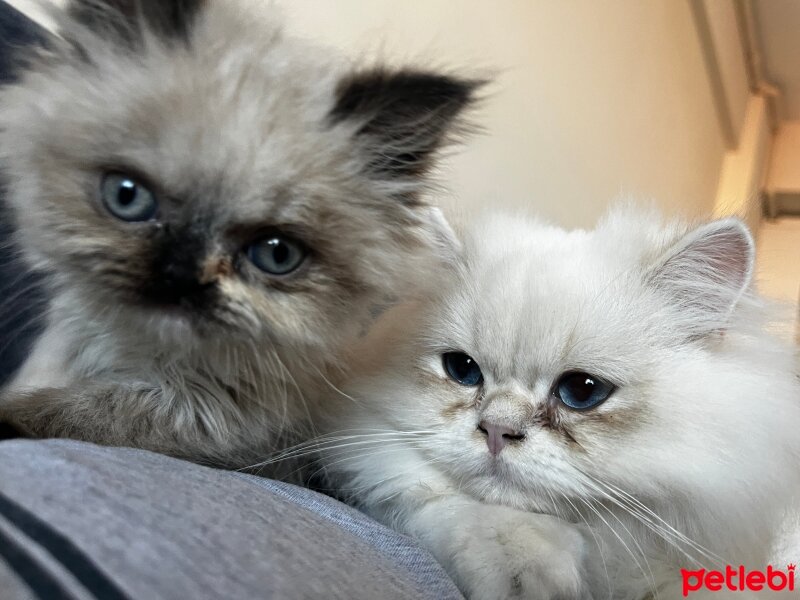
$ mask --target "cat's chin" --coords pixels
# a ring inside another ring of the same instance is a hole
[[[138,339],[155,343],[162,347],[182,347],[187,349],[200,344],[205,340],[214,337],[214,322],[196,311],[179,305],[163,306],[155,306],[139,304],[129,304],[124,311],[118,313],[110,325],[129,339]]]
[[[531,490],[519,488],[509,477],[498,474],[475,477],[466,483],[462,482],[462,489],[478,500],[490,504],[501,505],[516,509],[546,514],[556,514],[557,510],[551,497],[542,491],[543,497]]]
[[[191,304],[176,303],[134,302],[130,305],[129,315],[136,326],[165,342],[173,341],[190,342],[219,336],[221,328],[230,336],[230,324],[221,322],[210,310],[202,310]]]
[[[529,472],[517,468],[513,461],[500,456],[495,458],[488,455],[474,462],[468,472],[457,470],[449,475],[452,481],[475,498],[485,503],[502,505],[517,509],[547,514],[555,514],[560,510],[555,504],[555,498],[563,497],[562,493],[551,491],[564,488],[566,483],[554,479],[545,469],[535,477]]]
[[[190,342],[204,337],[202,333],[203,329],[197,317],[189,312],[181,310],[165,310],[146,310],[141,312],[139,319],[141,326],[164,342]]]

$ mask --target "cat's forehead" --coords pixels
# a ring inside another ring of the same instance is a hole
[[[568,231],[525,221],[520,222],[501,218],[492,220],[472,232],[467,242],[467,261],[458,283],[445,305],[446,321],[458,325],[452,328],[457,341],[500,375],[519,377],[570,368],[590,368],[589,363],[607,357],[613,364],[615,347],[624,353],[636,328],[636,313],[644,308],[636,299],[641,283],[640,263],[636,252],[624,249],[612,232],[605,229]]]
[[[51,142],[94,169],[100,165],[131,167],[178,195],[202,186],[216,186],[220,195],[266,196],[292,184],[338,175],[330,163],[341,157],[344,140],[338,138],[335,128],[327,127],[343,65],[304,42],[288,38],[265,18],[250,23],[227,3],[209,3],[192,31],[191,45],[165,44],[153,39],[141,52],[95,52],[91,65],[72,64],[53,73],[48,84],[59,92],[49,95],[54,106],[49,112],[59,115],[58,136],[51,136]]]

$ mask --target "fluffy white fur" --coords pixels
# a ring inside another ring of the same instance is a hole
[[[696,226],[661,220],[657,214],[628,209],[614,211],[593,230],[568,231],[520,218],[492,216],[468,232],[462,258],[431,303],[395,310],[361,352],[363,374],[331,416],[330,435],[319,442],[323,466],[340,493],[383,521],[423,540],[470,598],[681,598],[679,568],[718,568],[726,563],[764,569],[772,540],[797,488],[797,460],[800,455],[800,390],[793,348],[770,333],[769,312],[752,290],[753,242],[744,225],[733,219]],[[598,407],[578,413],[559,404],[551,389],[560,374],[572,370],[585,371],[615,383],[617,390]],[[479,388],[459,386],[444,373],[442,353],[457,350],[472,356],[483,370],[484,382]],[[493,458],[477,425],[487,417],[526,434]]]

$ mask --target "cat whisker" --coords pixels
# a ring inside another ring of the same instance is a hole
[[[341,396],[351,401],[356,404],[359,402],[354,398],[341,390],[332,383],[329,380],[322,372],[318,367],[314,367],[316,371],[324,383],[330,387],[333,391],[337,393]]]
[[[363,450],[360,448],[342,452],[336,456],[336,460],[326,460],[322,466],[309,474],[308,479],[311,480],[320,473],[327,471],[330,468],[349,461],[358,456],[362,455]],[[378,449],[370,452],[371,458],[413,448],[403,441],[398,442],[384,444]],[[376,487],[392,479],[411,472],[420,466],[434,460],[430,459],[429,461],[425,461],[415,464],[414,468],[391,476],[377,482],[371,482],[369,487]],[[347,488],[337,488],[338,491]]]
[[[316,454],[322,451],[330,452],[338,448],[357,445],[380,444],[389,442],[414,440],[421,435],[415,432],[380,432],[380,433],[345,435],[328,435],[305,442],[283,450],[259,463],[244,468],[247,469],[256,468],[291,458]]]
[[[605,556],[605,551],[597,535],[586,518],[565,493],[559,491],[559,494],[572,508],[574,512],[583,522],[592,536],[597,547],[599,555],[601,559],[605,575],[609,593],[608,597],[610,600],[613,596],[613,589],[609,572]]]
[[[602,515],[593,505],[592,501],[582,498],[578,498],[580,501],[600,519],[619,542],[627,553],[630,555],[636,566],[640,571],[645,579],[648,579],[648,572],[649,574],[650,587],[655,593],[655,582],[649,564],[647,564],[647,573],[635,554],[621,536]],[[637,547],[642,554],[642,558],[647,562],[646,558],[637,542]],[[635,538],[633,538],[635,543]]]
[[[653,591],[655,596],[657,596],[657,591],[655,588],[655,578],[646,555],[643,549],[639,543],[636,537],[619,517],[608,507],[602,503],[597,502],[597,505],[604,509],[612,517],[617,521],[631,540],[641,555],[647,568]]]
[[[376,490],[384,486],[388,483],[394,480],[405,477],[422,467],[437,462],[437,458],[430,458],[430,459],[418,462],[412,467],[395,473],[378,480],[372,481],[365,485],[351,488],[340,487],[336,486],[335,491],[347,491],[356,494],[360,494],[368,490]],[[379,502],[387,502],[399,495],[403,494],[406,490],[401,488],[389,494],[382,495]],[[397,447],[391,450],[397,450]]]
[[[715,565],[722,565],[727,564],[726,560],[693,540],[673,527],[653,511],[632,496],[606,482],[602,482],[582,471],[584,476],[592,480],[596,485],[601,486],[608,491],[594,487],[595,491],[599,493],[623,510],[627,512],[660,537],[679,551],[694,563],[704,566],[702,562],[692,556],[677,544],[677,542],[683,543]]]

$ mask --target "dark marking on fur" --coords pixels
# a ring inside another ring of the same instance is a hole
[[[582,450],[582,446],[567,427],[562,415],[558,403],[549,399],[535,409],[534,410],[531,419],[532,423],[546,429],[548,429],[563,436],[569,444],[576,446]]]
[[[72,0],[68,8],[70,15],[79,22],[105,37],[113,38],[132,46],[136,46],[141,42],[143,29],[148,29],[164,39],[187,42],[192,25],[198,14],[206,4],[206,0]]]
[[[513,597],[522,598],[524,593],[522,578],[520,573],[516,573],[512,576],[511,583],[511,588],[510,592]]]
[[[23,431],[14,425],[10,423],[4,422],[0,422],[0,441],[15,439],[26,437]]]
[[[475,407],[475,401],[460,401],[449,405],[442,409],[441,414],[445,419],[452,419],[458,417],[461,413]]]
[[[475,92],[484,82],[462,79],[426,71],[374,69],[355,73],[339,83],[336,103],[330,115],[333,124],[346,120],[355,120],[361,123],[356,135],[367,139],[367,173],[383,177],[419,177],[430,169],[434,153],[447,141],[448,135],[457,124],[457,118],[475,99]]]
[[[173,304],[189,302],[199,305],[207,304],[214,289],[214,282],[203,282],[201,274],[201,265],[206,258],[207,235],[192,226],[176,229],[165,224],[159,231],[154,242],[155,247],[150,276],[143,283],[142,290],[146,298],[160,304]]]

